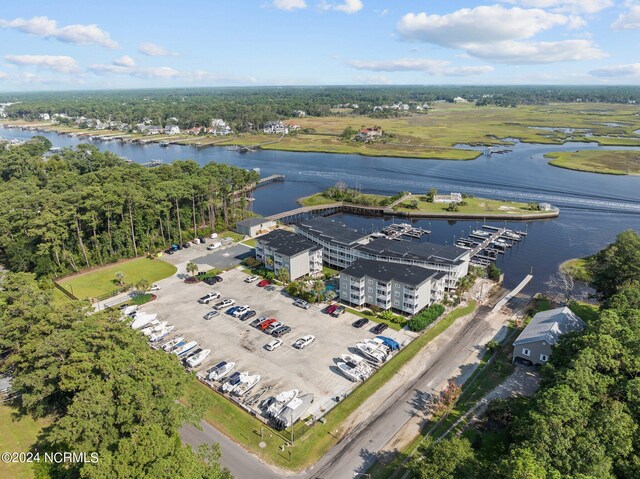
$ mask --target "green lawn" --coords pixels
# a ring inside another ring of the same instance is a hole
[[[403,326],[397,323],[383,319],[372,314],[368,311],[359,311],[355,309],[347,307],[347,311],[362,318],[365,318],[377,323],[383,323],[388,325],[392,329],[397,330],[395,331],[401,330]]]
[[[36,421],[28,417],[23,417],[18,421],[14,421],[12,417],[14,410],[4,405],[0,405],[0,452],[25,452],[29,451],[35,442],[38,435],[42,428],[48,424],[49,420],[40,420]],[[15,463],[7,464],[0,462],[0,477],[15,479],[30,479],[34,477],[33,471],[30,464],[19,464]]]
[[[453,213],[464,214],[489,214],[493,215],[500,214],[521,214],[532,215],[546,213],[536,210],[529,209],[527,203],[473,197],[464,199],[467,204],[464,206],[459,206],[457,211]],[[418,212],[439,213],[443,214],[452,212],[447,211],[448,204],[444,203],[434,203],[420,200],[418,195],[415,197],[398,205],[395,209],[399,211],[414,212]],[[414,200],[418,200],[417,208],[409,208],[409,203]]]
[[[550,159],[549,164],[557,167],[574,170],[595,173],[617,175],[640,175],[640,151],[620,150],[579,150],[571,152],[559,152],[547,153],[544,157]]]
[[[132,260],[107,266],[85,273],[81,273],[58,282],[79,299],[94,298],[116,291],[119,287],[115,279],[116,272],[123,272],[125,276],[124,280],[126,284],[134,284],[142,279],[146,279],[151,283],[170,276],[176,272],[177,267],[158,259],[139,258]]]
[[[559,268],[560,270],[569,274],[576,280],[588,283],[591,279],[590,274],[587,269],[587,258],[577,258],[568,260],[562,263]]]
[[[232,238],[236,242],[241,240],[245,237],[244,236],[240,234],[233,231],[227,230],[224,231],[216,233],[218,234],[218,238],[223,238],[228,237]]]
[[[241,242],[241,243],[250,247],[255,248],[257,242],[255,238],[251,238],[246,240]]]
[[[583,302],[578,302],[575,301],[569,304],[569,306],[572,311],[584,321],[588,323],[589,322],[593,321],[599,317],[599,306]]]
[[[325,424],[317,423],[310,428],[299,422],[297,427],[299,434],[293,447],[282,452],[278,447],[284,443],[284,439],[265,427],[262,439],[259,433],[262,423],[249,415],[215,392],[202,385],[192,386],[202,388],[208,392],[214,405],[205,412],[205,419],[215,427],[246,448],[270,463],[287,469],[300,470],[313,464],[333,446],[337,443],[341,435],[342,425],[347,418],[392,377],[425,346],[450,326],[457,319],[475,311],[476,304],[472,301],[468,306],[455,309],[398,353],[375,374],[368,380],[358,387],[344,400],[324,416]],[[259,447],[260,440],[268,445],[264,448]]]

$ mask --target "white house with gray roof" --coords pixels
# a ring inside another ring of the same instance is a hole
[[[585,326],[584,322],[566,306],[537,313],[531,320],[513,344],[513,362],[519,359],[534,365],[541,365],[546,363],[549,359],[553,349],[561,336],[567,333],[581,331]]]

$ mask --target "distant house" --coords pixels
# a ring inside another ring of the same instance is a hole
[[[304,117],[306,116],[306,112],[302,110],[294,110],[292,113],[293,116],[296,117]]]
[[[454,103],[468,103],[468,102],[465,98],[459,97],[455,97],[453,100]]]
[[[169,124],[165,126],[164,133],[168,135],[175,135],[180,133],[180,129],[177,125],[173,124]]]
[[[193,135],[199,135],[204,129],[203,127],[197,126],[195,127],[190,128],[184,131],[187,133]]]
[[[361,129],[358,133],[355,138],[358,141],[368,142],[376,139],[382,137],[382,130],[379,128],[364,128],[366,129]]]
[[[272,220],[268,220],[264,218],[249,218],[244,220],[238,221],[236,225],[236,232],[242,235],[246,236],[253,237],[257,235],[261,232],[274,228],[276,226],[276,222]]]
[[[548,203],[542,202],[543,203],[539,203],[538,206],[539,210],[544,211],[550,211],[553,209],[552,205]]]
[[[49,113],[41,113],[39,116],[40,119],[45,121],[49,121],[50,120],[50,116]]]
[[[535,365],[542,365],[548,361],[556,344],[561,336],[568,333],[581,331],[585,326],[584,322],[567,307],[562,307],[537,313],[531,320],[513,344],[513,361],[520,360]]]
[[[164,131],[163,130],[160,126],[153,125],[149,125],[144,127],[144,133],[152,135],[160,134]]]
[[[269,134],[285,134],[285,135],[289,133],[289,127],[281,121],[270,121],[265,124],[263,128],[263,132]]]
[[[434,195],[433,200],[434,203],[458,203],[462,201],[462,194],[453,192],[448,195]]]

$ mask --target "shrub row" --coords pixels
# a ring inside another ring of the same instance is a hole
[[[430,324],[436,320],[445,310],[444,306],[440,304],[435,304],[423,310],[419,313],[413,318],[407,322],[407,326],[411,331],[418,332],[423,330]]]

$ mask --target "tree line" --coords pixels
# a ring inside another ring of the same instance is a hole
[[[616,241],[592,257],[588,263],[592,279],[592,286],[603,303],[596,317],[587,321],[586,327],[581,333],[565,335],[555,348],[548,364],[543,367],[541,388],[533,397],[494,401],[490,405],[484,420],[477,426],[456,437],[436,442],[428,439],[410,465],[413,477],[435,479],[473,478],[492,479],[535,479],[640,478],[640,238],[636,232],[626,231],[617,236]]]
[[[64,113],[70,116],[122,121],[132,125],[147,119],[162,126],[176,121],[181,128],[209,125],[212,118],[222,118],[230,124],[235,131],[249,131],[271,120],[290,118],[295,110],[302,110],[312,116],[331,116],[333,106],[349,103],[359,105],[353,113],[381,117],[401,115],[395,110],[373,111],[374,106],[389,105],[396,103],[419,103],[439,101],[453,102],[455,96],[477,101],[478,106],[493,105],[508,107],[524,104],[544,104],[552,102],[608,102],[617,103],[640,102],[640,88],[632,86],[357,86],[345,87],[295,87],[209,88],[65,92],[51,92],[0,94],[0,102],[19,102],[6,108],[9,117],[38,120],[41,113]]]
[[[201,479],[231,479],[230,473],[219,465],[219,446],[203,446],[195,454],[189,446],[182,445],[178,430],[186,422],[197,424],[208,403],[205,395],[187,393],[194,379],[186,373],[175,356],[151,349],[142,335],[120,320],[118,311],[89,314],[88,307],[79,302],[54,302],[51,290],[29,273],[4,273],[0,278],[0,373],[12,376],[12,405],[18,415],[49,419],[50,423],[41,431],[36,444],[25,446],[41,454],[41,462],[33,464],[35,477],[42,479],[160,479],[164,478]],[[55,464],[43,462],[44,452],[97,453],[97,461]],[[186,396],[190,399],[187,407],[178,401]]]
[[[155,252],[173,243],[181,243],[214,231],[228,228],[246,213],[245,191],[260,177],[256,172],[213,162],[200,167],[195,161],[178,161],[153,168],[127,162],[111,152],[102,152],[89,144],[65,149],[60,154],[46,155],[51,145],[44,137],[35,137],[21,146],[0,150],[0,255],[11,270],[35,272],[38,276],[56,276],[88,267]]]

